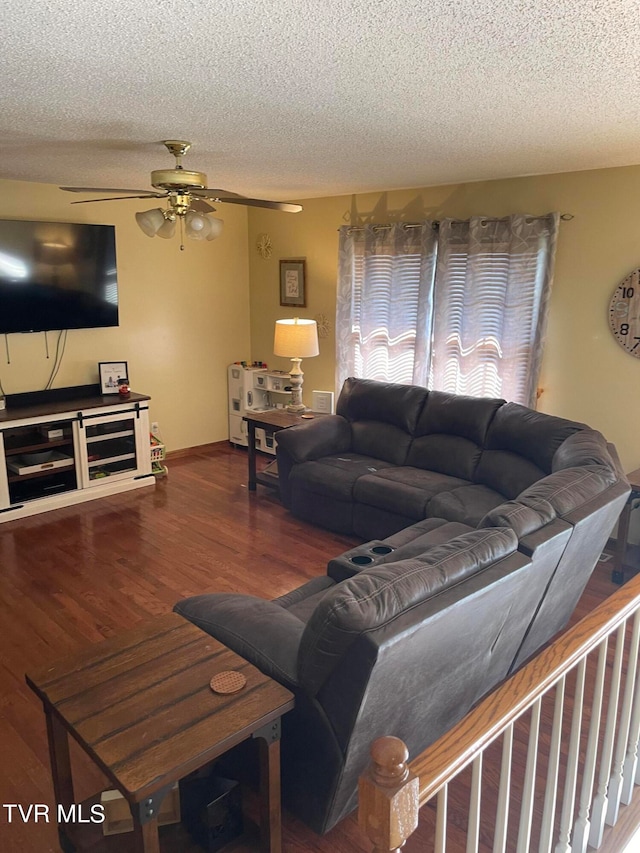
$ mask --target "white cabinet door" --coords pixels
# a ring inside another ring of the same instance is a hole
[[[106,414],[96,414],[95,411],[82,412],[77,422],[79,459],[82,488],[90,488],[108,482],[133,478],[151,474],[148,410],[144,407],[136,408],[132,407]]]

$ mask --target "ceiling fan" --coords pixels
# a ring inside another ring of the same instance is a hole
[[[167,140],[162,143],[176,159],[175,168],[151,171],[151,185],[155,190],[85,187],[59,187],[63,191],[90,193],[117,193],[123,195],[72,202],[78,204],[117,200],[154,198],[167,200],[167,208],[156,208],[136,214],[136,219],[140,228],[148,236],[172,237],[175,232],[176,222],[180,221],[181,231],[183,224],[186,235],[194,239],[213,240],[222,232],[222,220],[206,215],[217,210],[208,202],[239,204],[296,213],[302,211],[302,206],[298,204],[250,198],[225,190],[208,188],[206,173],[187,170],[182,166],[182,159],[192,146],[190,142],[178,140]]]

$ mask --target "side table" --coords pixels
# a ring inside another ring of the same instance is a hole
[[[158,814],[161,802],[175,782],[207,764],[248,737],[259,738],[260,762],[260,829],[262,850],[272,853],[281,852],[280,771],[280,717],[295,705],[292,693],[181,616],[171,613],[25,677],[29,686],[41,698],[45,712],[55,801],[67,814],[75,802],[68,741],[70,734],[128,801],[133,818],[137,853],[159,853]],[[228,670],[239,670],[246,678],[246,687],[232,695],[214,694],[209,685],[213,675]],[[63,851],[82,850],[82,826],[70,824],[57,827]]]
[[[278,489],[277,461],[275,460],[263,471],[258,474],[256,470],[256,453],[255,438],[256,428],[263,428],[273,433],[307,421],[301,416],[282,409],[275,409],[262,412],[248,412],[242,417],[247,423],[248,447],[248,489],[256,492],[257,483]]]
[[[619,584],[624,583],[625,563],[629,526],[632,504],[634,500],[640,498],[640,468],[626,475],[631,485],[631,492],[622,510],[619,518],[614,557],[614,565],[611,578],[612,582]]]

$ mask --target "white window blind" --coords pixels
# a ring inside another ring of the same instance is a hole
[[[552,275],[558,217],[554,213],[544,217],[513,216],[501,221],[478,217],[464,222],[444,219],[437,234],[429,221],[415,227],[400,225],[341,229],[337,316],[337,388],[350,375],[395,382],[421,384],[436,389],[475,396],[496,396],[534,406]]]
[[[547,217],[512,216],[505,220],[493,220],[476,217],[467,222],[444,220],[440,225],[438,244],[438,261],[434,289],[434,312],[432,353],[428,383],[430,387],[459,394],[499,397],[534,406],[550,289],[558,218],[552,215]]]
[[[341,228],[341,243],[337,317],[337,388],[341,387],[346,376],[358,376],[386,381],[424,384],[427,377],[430,343],[430,332],[435,252],[435,234],[430,222],[417,227],[408,227],[402,224],[390,226],[370,226],[359,229]]]

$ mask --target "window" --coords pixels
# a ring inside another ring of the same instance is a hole
[[[336,326],[338,341],[337,371],[339,388],[347,375],[397,382],[424,384],[429,357],[431,313],[436,235],[430,222],[419,226],[370,226],[360,229],[342,228]]]
[[[543,217],[514,216],[501,220],[477,217],[467,221],[443,220],[437,232],[429,221],[417,226],[401,225],[342,228],[337,309],[337,370],[338,388],[348,375],[424,385],[440,390],[475,396],[494,396],[534,406],[552,275],[558,217],[554,214]]]

